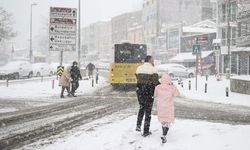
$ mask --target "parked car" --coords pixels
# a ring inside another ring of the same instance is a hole
[[[0,68],[0,78],[3,79],[19,79],[21,77],[26,77],[31,78],[33,75],[32,66],[30,62],[26,61],[14,61],[7,63],[7,64]]]
[[[54,74],[54,70],[52,66],[50,64],[46,63],[34,63],[32,66],[32,68],[34,76],[38,77],[43,76],[52,76]]]
[[[162,75],[162,73],[166,72],[172,77],[170,78],[179,77],[185,77],[192,78],[194,75],[194,71],[191,69],[189,69],[183,66],[184,65],[176,64],[162,64],[155,67],[157,68],[160,75]]]

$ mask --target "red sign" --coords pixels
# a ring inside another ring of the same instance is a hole
[[[206,36],[200,36],[198,39],[199,42],[207,42],[208,41],[208,37]]]
[[[197,74],[202,74],[202,62],[201,53],[198,53],[197,56],[197,63],[196,68]]]
[[[76,23],[76,19],[72,19],[62,18],[51,18],[50,21],[50,23],[55,24],[70,24],[75,25]]]

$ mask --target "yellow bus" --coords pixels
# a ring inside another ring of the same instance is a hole
[[[137,81],[136,79],[135,72],[138,66],[141,65],[147,54],[147,48],[145,44],[136,44],[125,43],[121,44],[115,44],[114,49],[114,62],[110,64],[110,82],[112,86],[129,85],[136,85]]]

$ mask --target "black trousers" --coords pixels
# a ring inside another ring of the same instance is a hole
[[[72,81],[71,86],[72,86],[71,91],[71,92],[73,95],[78,88],[79,86],[79,81],[77,79],[76,81]]]
[[[151,118],[151,114],[154,98],[153,100],[153,95],[149,94],[151,95],[146,95],[143,91],[139,90],[137,90],[137,94],[139,105],[140,106],[137,118],[137,127],[139,127],[140,128],[142,124],[142,121],[145,114],[144,127],[144,133],[148,133],[149,131]]]

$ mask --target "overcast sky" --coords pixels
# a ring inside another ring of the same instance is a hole
[[[46,22],[46,19],[49,18],[49,6],[68,7],[73,7],[77,8],[78,4],[78,0],[0,0],[0,6],[9,12],[13,14],[14,19],[15,23],[14,27],[18,34],[17,38],[13,41],[16,48],[23,48],[28,47],[29,42],[30,16],[30,7],[31,3],[36,3],[39,5],[33,7],[33,38],[40,34],[41,30],[43,32],[42,28]],[[81,0],[82,27],[94,22],[99,21],[103,21],[108,20],[112,17],[118,15],[122,13],[142,9],[142,0]]]

